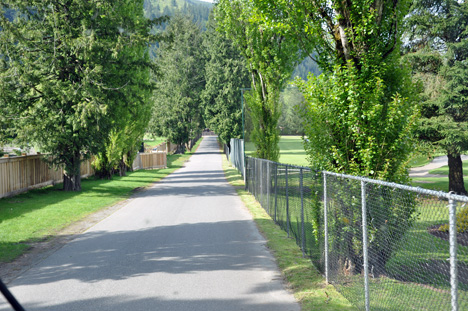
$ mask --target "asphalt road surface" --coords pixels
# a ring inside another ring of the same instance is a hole
[[[164,310],[237,311],[241,310],[294,311],[301,309],[292,295],[286,291],[273,258],[265,246],[265,242],[232,186],[226,182],[221,165],[221,157],[215,137],[205,137],[198,150],[184,167],[147,190],[141,192],[125,206],[76,238],[10,283],[9,288],[27,310],[81,310]],[[11,310],[7,302],[0,298],[0,310]]]

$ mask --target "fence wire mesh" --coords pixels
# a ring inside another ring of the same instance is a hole
[[[307,168],[294,166],[248,157],[246,164],[246,186],[276,223],[292,237],[321,273],[325,274],[329,283],[333,284],[351,303],[361,310],[468,310],[468,209],[465,205],[468,197],[459,196],[362,178],[325,172],[316,172]],[[456,208],[458,221],[452,220],[452,242],[450,242],[450,210],[454,214]]]

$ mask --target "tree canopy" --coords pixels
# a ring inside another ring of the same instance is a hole
[[[206,83],[205,88],[202,93],[202,97],[204,109],[204,117],[206,126],[217,133],[220,140],[228,145],[231,138],[242,138],[242,118],[241,95],[240,89],[250,85],[249,74],[245,65],[244,59],[239,51],[230,39],[216,30],[217,25],[215,19],[211,18],[208,24],[208,28],[204,35],[203,47],[206,53],[205,79]]]
[[[187,143],[197,135],[204,127],[201,93],[205,86],[205,58],[202,47],[203,39],[199,26],[194,23],[190,17],[181,14],[177,14],[171,18],[164,35],[171,39],[166,42],[162,42],[159,47],[156,60],[159,67],[159,75],[156,79],[156,88],[154,94],[154,102],[151,126],[151,131],[155,133],[166,137],[169,141],[178,145],[178,152],[183,152]]]
[[[215,8],[215,16],[219,24],[219,28],[235,43],[247,62],[247,66],[251,76],[252,91],[247,97],[247,111],[250,115],[254,125],[250,137],[256,148],[256,156],[271,160],[278,160],[279,154],[278,144],[279,140],[278,121],[281,114],[281,107],[279,103],[280,92],[289,78],[296,64],[301,57],[300,51],[298,51],[296,42],[290,39],[289,33],[278,28],[272,28],[261,19],[257,19],[258,11],[250,0],[237,0],[233,1],[221,0]]]
[[[13,131],[17,138],[26,143],[33,142],[44,152],[51,153],[53,164],[65,166],[64,190],[81,190],[80,165],[82,159],[99,152],[118,119],[123,117],[134,98],[136,88],[147,82],[138,80],[134,74],[147,65],[145,48],[149,39],[148,34],[152,24],[142,16],[143,1],[108,0],[96,2],[73,0],[64,1],[51,0],[24,1],[3,1],[3,10],[14,10],[17,14],[13,20],[1,14],[0,21],[0,67],[0,106],[3,120],[9,122],[8,129]]]
[[[415,79],[421,82],[424,88],[421,98],[423,104],[422,109],[422,117],[418,131],[419,138],[433,144],[446,152],[449,162],[449,190],[459,193],[466,194],[467,192],[464,185],[461,153],[468,150],[468,88],[466,84],[468,77],[468,31],[468,3],[449,0],[423,1],[413,1],[411,12],[406,20],[407,40],[405,47],[406,57],[412,65]]]

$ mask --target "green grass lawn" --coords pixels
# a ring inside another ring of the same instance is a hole
[[[429,175],[430,174],[440,175],[440,177],[424,177],[412,178],[412,185],[432,190],[448,192],[449,191],[448,182],[449,184],[448,178],[448,174],[449,170],[448,166],[444,166],[439,168],[435,169],[429,171]],[[462,162],[464,167],[463,169],[464,175],[467,176],[468,174],[468,159]]]
[[[410,167],[418,167],[423,166],[429,164],[432,160],[432,158],[427,156],[421,155],[420,155],[411,159],[409,163]]]
[[[279,144],[280,152],[280,156],[279,163],[291,164],[299,166],[308,166],[308,162],[306,159],[306,153],[303,145],[301,136],[281,136]]]
[[[308,166],[308,162],[306,159],[306,153],[304,149],[301,136],[281,136],[279,144],[280,152],[280,156],[279,161],[280,163],[296,165],[297,166]],[[252,142],[246,142],[245,148],[246,152],[246,155],[251,155],[255,149],[255,148]]]
[[[448,192],[448,176],[446,177],[422,177],[412,178],[412,185],[416,187],[419,187],[432,190]]]
[[[441,167],[436,169],[430,170],[429,173],[432,174],[443,175],[448,176],[449,172],[449,168],[447,164],[446,166]],[[463,173],[464,175],[468,175],[468,160],[464,160],[466,161],[463,161]]]
[[[27,192],[13,197],[0,199],[0,262],[11,261],[26,251],[32,242],[43,240],[55,235],[60,230],[74,222],[101,209],[112,205],[129,197],[135,189],[145,187],[161,179],[182,166],[192,153],[187,153],[183,155],[168,155],[168,168],[156,170],[141,170],[128,173],[125,177],[114,176],[112,180],[98,180],[91,178],[82,180],[82,192],[65,192],[61,190],[61,184]]]
[[[146,148],[152,148],[166,141],[166,138],[164,137],[154,136],[146,134],[144,138],[144,143]]]

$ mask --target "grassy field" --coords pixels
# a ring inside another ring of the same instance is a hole
[[[279,144],[280,152],[280,156],[279,163],[291,164],[299,166],[308,166],[308,162],[306,159],[306,153],[304,149],[301,136],[281,136]]]
[[[301,136],[281,136],[279,144],[280,152],[280,156],[279,161],[280,163],[296,165],[297,166],[308,166],[308,162],[306,159],[306,153],[304,149]],[[247,142],[245,147],[246,151],[246,155],[252,154],[252,150],[256,150],[252,142]]]
[[[182,166],[192,153],[187,153],[183,155],[168,155],[168,168],[157,170],[142,170],[131,172],[126,176],[122,177],[115,176],[112,180],[96,180],[92,178],[82,180],[82,192],[67,192],[61,191],[61,184],[27,192],[14,197],[0,199],[0,261],[4,262],[11,261],[23,253],[29,248],[31,243],[45,239],[55,235],[59,231],[72,223],[81,219],[101,209],[112,205],[129,197],[136,189],[143,188],[161,179]]]
[[[162,137],[150,135],[146,134],[148,135],[145,135],[144,140],[145,148],[152,148],[164,142],[165,142],[166,138],[164,137]]]

